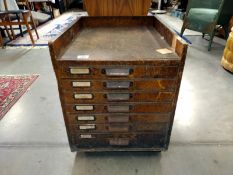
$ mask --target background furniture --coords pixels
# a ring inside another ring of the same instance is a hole
[[[54,17],[53,12],[52,3],[55,3],[55,0],[29,0],[27,1],[33,4],[36,3],[44,2],[48,5],[51,19],[55,18]],[[32,8],[31,9],[32,11]]]
[[[233,26],[231,30],[232,32],[230,34],[228,39],[226,45],[224,52],[224,53],[221,63],[224,68],[232,72],[233,72]]]
[[[12,26],[15,25],[25,25],[29,34],[33,45],[35,44],[35,43],[31,30],[30,26],[35,30],[37,38],[39,39],[39,36],[37,32],[35,23],[31,13],[30,10],[19,10],[19,9],[15,1],[1,0],[0,4],[1,6],[1,8],[3,8],[2,6],[3,4],[5,9],[4,11],[0,11],[0,26],[4,26],[4,27],[11,41],[12,40],[16,38],[15,33]],[[13,21],[12,18],[12,16],[21,16],[22,19],[17,21]],[[28,1],[26,0],[20,0],[23,1],[29,7]],[[9,30],[7,26],[11,26]],[[1,43],[2,45],[4,44],[2,43]],[[1,40],[2,42],[2,39]]]
[[[17,3],[24,6],[26,10],[27,9],[30,10],[34,20],[37,25],[42,24],[53,18],[53,11],[51,5],[52,1],[48,0],[28,0],[28,5],[26,4],[24,0],[17,0]],[[50,15],[40,12],[35,11],[34,4],[34,3],[38,3],[40,2],[46,2],[49,8],[50,14]]]
[[[84,0],[84,4],[89,15],[92,16],[144,16],[148,14],[149,9],[151,5],[151,0]]]
[[[233,1],[231,0],[205,0],[207,1],[199,0],[190,0],[187,7],[186,16],[184,20],[183,26],[181,32],[182,36],[185,30],[185,29],[189,29],[197,31],[202,32],[204,37],[205,34],[208,34],[210,37],[209,43],[208,50],[212,50],[211,49],[212,42],[216,31],[216,25],[218,25],[222,26],[225,30],[225,34],[227,37],[227,26],[230,19],[233,14]]]

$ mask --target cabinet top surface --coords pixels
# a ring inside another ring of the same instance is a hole
[[[151,26],[134,26],[130,27],[105,27],[83,28],[76,36],[67,48],[63,55],[58,60],[87,61],[124,61],[161,60],[177,60],[181,59],[178,56],[161,35]],[[161,54],[157,49],[167,49],[172,51],[171,53]]]

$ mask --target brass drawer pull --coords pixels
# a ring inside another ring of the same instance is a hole
[[[110,105],[108,106],[107,107],[107,111],[110,112],[114,112],[112,113],[117,112],[130,112],[130,111],[132,108],[132,106],[128,105],[121,106],[113,105],[112,106]]]
[[[72,87],[77,87],[82,88],[87,87],[91,87],[91,82],[83,82],[75,81],[73,82],[72,83]]]
[[[105,68],[107,69],[103,69],[102,72],[102,73],[107,75],[108,76],[128,76],[133,73],[133,69],[129,68]]]
[[[88,124],[90,125],[79,125],[79,129],[82,130],[95,130],[96,128],[97,127],[93,124]]]
[[[111,81],[109,82],[104,82],[104,87],[108,88],[109,89],[128,89],[133,86],[133,82],[125,81]]]
[[[70,73],[73,75],[86,75],[90,74],[90,69],[88,68],[72,68],[71,66],[70,71]]]
[[[110,115],[112,116],[108,116],[108,122],[111,123],[128,123],[129,121],[129,116],[127,115],[120,115],[122,116],[116,115]]]
[[[79,94],[75,93],[74,95],[74,99],[93,99],[93,94]]]
[[[110,94],[106,94],[105,97],[106,98],[108,99],[106,100],[113,101],[126,101],[130,99],[131,97],[132,99],[132,94],[126,93],[108,93]]]
[[[76,105],[75,108],[77,111],[93,111],[94,110],[94,106],[92,105]]]
[[[112,146],[128,146],[129,144],[129,139],[125,138],[120,139],[122,138],[114,138],[109,140],[109,144]]]
[[[94,121],[95,120],[95,116],[78,116],[77,119],[79,121]]]

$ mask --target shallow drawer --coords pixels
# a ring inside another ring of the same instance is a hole
[[[161,134],[165,132],[168,124],[166,123],[152,123],[148,124],[140,123],[131,124],[125,123],[113,123],[109,124],[83,124],[71,125],[70,128],[72,128],[72,133],[95,133],[112,133],[131,132],[154,132],[161,133]]]
[[[173,108],[172,103],[141,103],[139,104],[111,104],[113,105],[105,104],[101,105],[93,104],[87,104],[79,105],[81,104],[73,105],[67,105],[65,106],[66,110],[66,112],[70,113],[85,114],[104,113],[168,113],[173,111]]]
[[[69,124],[95,124],[114,123],[135,123],[139,122],[144,123],[159,123],[170,122],[170,114],[95,114],[91,115],[79,114],[67,114],[67,117]]]
[[[115,78],[119,77],[124,78],[173,78],[177,76],[178,71],[178,67],[168,67],[170,66],[164,67],[159,67],[147,65],[143,66],[133,66],[129,67],[121,66],[108,67],[108,66],[103,67],[99,67],[81,66],[77,64],[64,64],[60,66],[61,74],[61,78],[75,78],[84,79],[88,78],[97,79]]]
[[[174,92],[151,92],[153,93],[148,92],[140,93],[120,92],[105,92],[101,93],[93,92],[82,92],[78,91],[74,92],[70,91],[64,91],[63,93],[65,102],[70,104],[71,103],[97,103],[116,102],[143,102],[162,102],[160,101],[167,102],[172,102],[174,98],[175,94]]]
[[[124,80],[98,81],[86,80],[66,79],[62,79],[60,83],[62,83],[60,85],[63,90],[72,91],[101,91],[113,91],[120,90],[149,91],[174,91],[176,86],[176,80],[164,79],[159,80],[155,79],[143,80],[145,79],[137,80]]]
[[[91,148],[112,147],[117,147],[138,148],[145,148],[160,147],[164,147],[165,145],[165,139],[164,134],[155,134],[157,133],[149,134],[127,134],[129,133],[121,134],[95,134],[83,133],[78,135],[77,135],[75,140],[76,144],[77,147],[82,148]]]

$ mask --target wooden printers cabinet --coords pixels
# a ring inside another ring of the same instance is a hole
[[[61,35],[49,43],[50,52],[58,83],[60,98],[70,145],[72,151],[159,151],[168,149],[177,100],[183,70],[186,56],[187,46],[178,36],[167,28],[157,19],[151,16],[146,16],[142,17],[82,17],[78,19]],[[157,50],[166,48],[172,51],[170,53],[162,54]]]

